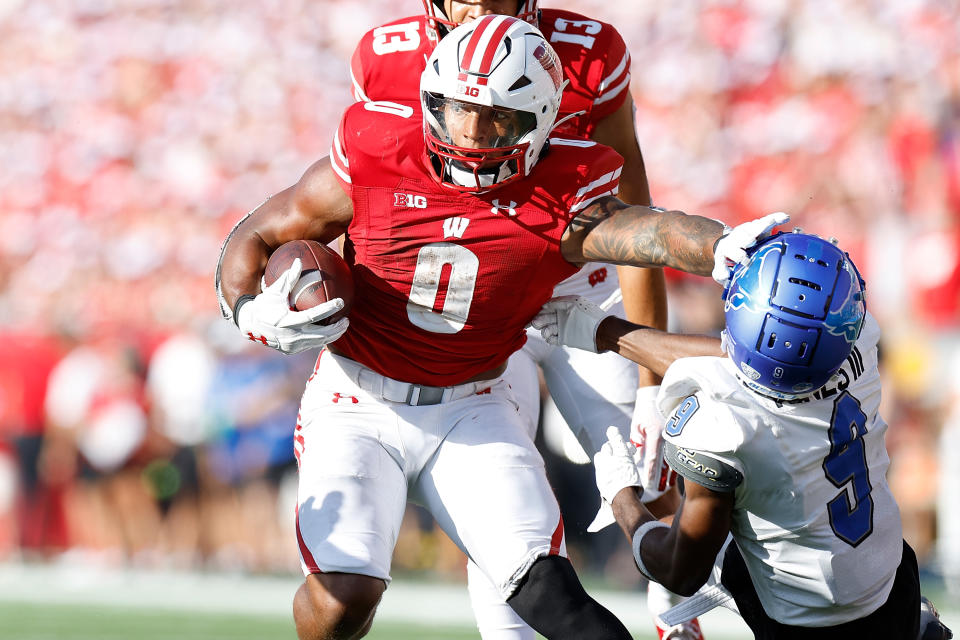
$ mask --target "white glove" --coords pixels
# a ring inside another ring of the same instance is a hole
[[[644,491],[640,499],[645,505],[660,497],[676,484],[677,473],[669,467],[664,458],[662,433],[664,422],[655,403],[660,386],[648,386],[638,388],[631,426],[630,440],[637,448],[633,458]],[[615,522],[612,510],[605,501],[600,507],[594,519],[587,528],[587,532],[597,532]]]
[[[543,338],[548,344],[573,347],[597,353],[596,340],[597,329],[600,323],[608,314],[599,307],[585,298],[577,296],[560,296],[547,302],[530,323],[534,328],[540,330]]]
[[[631,427],[630,439],[633,444],[637,446],[638,452],[636,459],[644,489],[642,500],[646,504],[658,498],[675,485],[677,476],[664,459],[664,441],[662,437],[664,421],[655,402],[660,388],[658,385],[638,388]]]
[[[746,250],[769,235],[773,228],[790,220],[789,215],[783,212],[775,212],[754,220],[736,226],[719,239],[714,249],[714,268],[712,272],[712,278],[726,288],[728,284],[734,267],[746,261],[747,257]]]
[[[594,457],[594,462],[597,485],[601,496],[606,503],[610,504],[618,492],[625,487],[636,486],[642,486],[634,456],[636,452],[634,445],[624,440],[622,435],[617,427],[611,425],[607,430],[607,440]]]
[[[334,314],[343,309],[343,298],[336,298],[306,310],[298,311],[291,309],[289,295],[300,276],[302,265],[299,258],[294,260],[290,268],[278,277],[276,281],[251,300],[241,305],[237,314],[237,326],[249,340],[263,343],[286,354],[295,354],[311,348],[320,348],[342,336],[350,325],[348,319],[344,318],[331,325],[313,324]]]

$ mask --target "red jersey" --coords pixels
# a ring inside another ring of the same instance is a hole
[[[580,110],[586,112],[563,123],[555,132],[587,138],[592,136],[597,123],[617,110],[629,95],[630,73],[630,57],[623,39],[614,27],[572,12],[555,9],[541,9],[540,29],[560,57],[564,78],[570,81],[564,90],[557,121]],[[351,67],[355,99],[364,101],[379,100],[418,100],[420,75],[436,44],[426,18],[421,15],[396,20],[367,32],[361,39],[352,56]]]
[[[455,385],[502,363],[525,342],[525,327],[552,294],[555,285],[578,270],[560,254],[560,239],[570,220],[595,198],[616,193],[623,159],[609,147],[578,139],[555,139],[530,176],[482,194],[461,193],[438,183],[425,148],[422,119],[418,103],[361,102],[346,109],[330,154],[330,162],[353,203],[354,215],[348,229],[344,253],[354,272],[355,294],[348,332],[336,342],[338,352],[390,378],[436,386]]]

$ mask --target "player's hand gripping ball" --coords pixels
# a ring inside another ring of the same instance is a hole
[[[313,240],[296,240],[281,245],[271,255],[267,263],[263,278],[265,286],[269,286],[290,267],[295,259],[300,258],[302,265],[301,275],[289,294],[290,308],[300,311],[308,309],[336,298],[342,298],[344,304],[342,310],[317,322],[321,324],[331,324],[347,316],[352,306],[354,295],[354,286],[351,270],[346,261],[332,249],[325,245]]]

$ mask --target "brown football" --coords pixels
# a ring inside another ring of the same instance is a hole
[[[268,287],[283,273],[288,269],[295,259],[300,258],[302,265],[301,276],[293,288],[289,296],[291,308],[298,310],[305,310],[337,297],[344,298],[343,310],[318,322],[322,324],[329,324],[337,321],[348,314],[353,302],[354,288],[351,270],[346,261],[330,247],[313,240],[296,240],[281,245],[269,256],[263,279]]]

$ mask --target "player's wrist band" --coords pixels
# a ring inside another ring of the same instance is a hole
[[[238,313],[242,305],[247,302],[255,298],[255,296],[250,294],[244,294],[239,296],[234,305],[232,310],[233,314],[233,320],[235,324],[239,329],[238,318]]]
[[[643,537],[651,531],[655,529],[665,528],[668,529],[672,526],[658,520],[652,520],[640,526],[633,535],[632,546],[633,555],[639,571],[647,580],[655,582],[657,581],[650,573],[644,564],[640,553]]]
[[[645,385],[637,388],[636,402],[649,402],[650,404],[655,406],[656,400],[660,389],[660,385]]]

